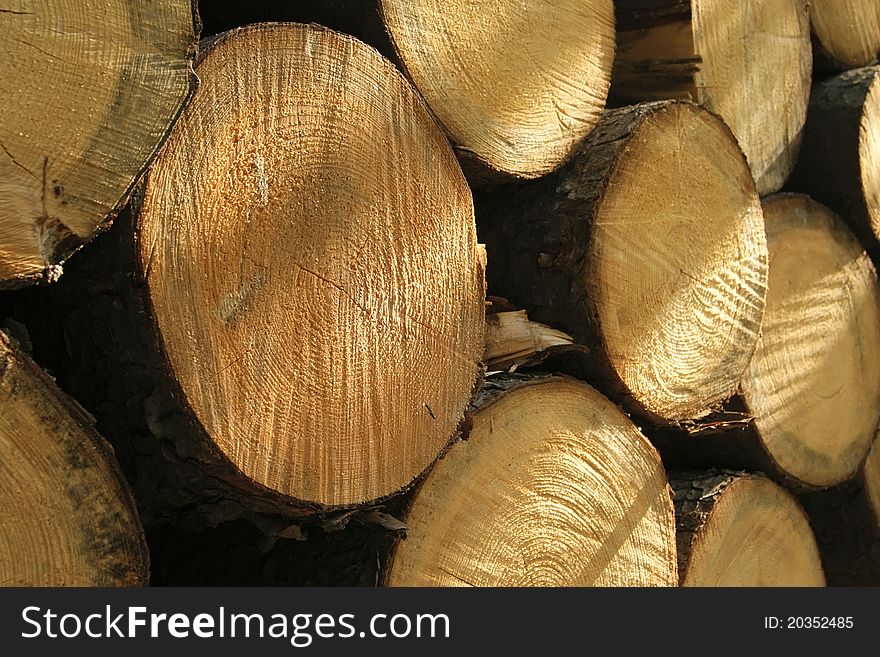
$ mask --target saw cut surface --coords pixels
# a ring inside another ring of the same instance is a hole
[[[809,19],[805,0],[754,0],[744,3],[737,0],[692,0],[693,26],[696,51],[703,59],[694,79],[699,102],[722,117],[736,136],[749,162],[760,194],[764,195],[780,189],[794,166],[809,99],[812,64]]]
[[[696,418],[732,395],[755,347],[763,309],[767,271],[767,249],[760,203],[748,168],[728,129],[714,116],[688,103],[661,103],[653,106],[635,129],[608,180],[596,214],[587,260],[586,280],[601,335],[612,367],[637,401],[650,412],[669,421]]]
[[[83,412],[66,398],[37,366],[14,348],[7,337],[0,332],[0,507],[0,586],[131,586],[147,584],[148,553],[135,506],[109,446],[97,435]]]
[[[392,586],[667,586],[676,584],[674,517],[664,471],[655,451],[637,429],[612,403],[585,384],[566,379],[554,378],[513,388],[475,414],[469,439],[456,444],[435,466],[417,492],[407,517],[407,538],[399,544],[387,581]]]
[[[874,267],[857,241],[834,213],[804,196],[780,195],[765,202],[770,259],[769,287],[761,340],[743,380],[743,394],[767,451],[783,470],[807,484],[819,486],[832,485],[856,475],[875,436],[880,416],[880,291]]]
[[[406,486],[432,462],[454,434],[474,387],[483,350],[484,286],[470,192],[450,147],[420,98],[388,61],[357,40],[316,26],[273,24],[229,32],[213,45],[197,68],[202,84],[150,173],[140,221],[140,255],[165,353],[189,405],[215,445],[248,479],[293,498],[326,506],[351,505],[388,496]]]
[[[791,495],[765,478],[745,476],[732,481],[720,494],[703,525],[694,537],[686,572],[681,585],[690,587],[749,586],[797,587],[824,586],[825,580],[818,549],[806,515]]]
[[[859,156],[859,163],[862,192],[874,235],[880,239],[880,67],[872,67],[875,71],[864,104],[860,123]],[[880,2],[877,9],[880,10]],[[862,69],[868,71],[872,69]]]
[[[605,105],[614,54],[614,9],[612,0],[562,0],[558,2],[521,2],[517,0],[491,0],[483,3],[466,0],[380,0],[386,25],[405,69],[461,151],[493,169],[521,178],[536,178],[553,170],[565,161],[576,144],[595,126]]]
[[[821,47],[840,68],[855,68],[875,62],[880,51],[880,4],[875,0],[810,0],[810,11],[813,31]]]
[[[56,275],[52,269],[107,224],[162,143],[195,83],[191,63],[196,44],[192,0],[172,0],[83,2],[79,0],[7,0],[0,11],[0,173],[0,287],[16,286]]]

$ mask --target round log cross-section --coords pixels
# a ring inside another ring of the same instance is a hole
[[[193,0],[174,0],[83,2],[76,0],[23,0],[5,4],[0,13],[0,235],[0,288],[16,287],[43,279],[55,280],[65,259],[109,224],[155,154],[196,85],[191,63],[196,51],[196,22]]]
[[[761,441],[774,464],[787,476],[810,486],[830,486],[851,478],[859,471],[880,423],[880,290],[875,269],[859,243],[836,216],[826,208],[802,195],[777,195],[764,202],[770,258],[768,294],[761,336],[742,383],[742,395]]]
[[[289,497],[330,507],[380,499],[405,487],[432,462],[454,434],[477,378],[482,347],[483,287],[469,190],[450,148],[423,103],[402,76],[376,52],[352,38],[312,26],[289,24],[239,29],[218,40],[197,67],[203,84],[149,174],[138,223],[139,259],[169,367],[196,419],[217,448],[247,479]]]
[[[762,317],[767,273],[767,251],[761,208],[750,171],[731,131],[715,116],[689,102],[666,101],[609,111],[569,164],[551,177],[478,198],[478,218],[488,254],[489,290],[523,305],[532,319],[564,331],[590,348],[591,371],[586,376],[606,393],[629,404],[631,409],[668,423],[704,416],[735,392],[755,346]]]
[[[146,543],[131,494],[108,444],[95,431],[90,418],[54,385],[48,376],[3,333],[0,332],[0,509],[0,586],[134,586],[148,583],[148,557]]]
[[[780,190],[796,161],[810,93],[812,60],[807,0],[651,0],[617,0],[618,54],[612,81],[612,96],[628,102],[688,97],[721,116],[730,127],[746,155],[761,196]]]
[[[616,406],[587,385],[564,377],[491,378],[478,396],[472,416],[472,428],[466,440],[454,444],[420,485],[407,515],[408,536],[398,544],[386,577],[392,586],[675,586],[674,516],[664,471],[655,450]]]
[[[677,516],[679,569],[682,586],[701,587],[740,586],[825,586],[825,579],[818,549],[806,515],[793,497],[782,488],[763,477],[741,473],[718,472],[702,473],[673,473],[669,477],[673,488]]]

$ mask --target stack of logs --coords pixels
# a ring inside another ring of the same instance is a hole
[[[0,583],[16,585],[297,584],[476,586],[803,586],[880,584],[880,240],[880,4],[874,0],[560,0],[554,3],[369,0],[104,2],[14,1],[0,12],[0,90],[0,464]]]

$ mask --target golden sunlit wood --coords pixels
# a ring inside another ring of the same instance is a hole
[[[838,70],[854,68],[874,63],[880,53],[880,3],[875,0],[810,0],[810,12],[813,32],[817,45],[817,64]]]
[[[689,98],[721,116],[736,136],[748,160],[760,194],[764,195],[781,189],[795,163],[809,97],[812,65],[809,20],[806,0],[668,0],[646,4],[638,0],[617,0],[618,50],[612,85],[612,95],[628,102],[674,98]]]
[[[479,370],[483,331],[483,282],[469,191],[452,153],[420,99],[390,63],[359,41],[321,28],[290,24],[241,29],[218,40],[197,66],[202,85],[150,172],[139,223],[140,256],[157,324],[170,365],[194,413],[220,451],[249,479],[290,497],[327,506],[355,504],[387,496],[404,487],[437,457],[460,421]]]
[[[532,319],[567,332],[591,349],[592,370],[587,377],[637,410],[663,421],[678,421],[705,415],[735,392],[756,343],[763,308],[767,270],[767,255],[761,208],[749,169],[728,128],[713,115],[687,102],[658,102],[608,112],[568,166],[544,180],[481,197],[477,206],[487,247],[489,290],[523,304]]]
[[[417,93],[392,64],[362,42],[317,26],[272,24],[226,32],[201,53],[196,69],[201,83],[151,169],[137,203],[111,229],[73,261],[61,281],[44,292],[47,305],[66,315],[72,389],[97,416],[105,433],[132,465],[147,525],[166,521],[173,509],[187,508],[211,525],[239,512],[303,514],[378,501],[407,488],[452,440],[482,371],[485,287],[482,250],[478,248],[470,190],[447,140]]]
[[[529,3],[516,0],[494,0],[476,3],[468,0],[381,0],[380,4],[386,27],[402,65],[465,158],[493,171],[521,178],[536,178],[562,165],[574,148],[596,124],[604,108],[614,54],[614,9],[612,0],[563,0],[552,3]]]
[[[674,516],[664,471],[656,452],[623,413],[588,385],[561,377],[527,378],[490,378],[483,389],[472,418],[473,426],[466,440],[459,442],[436,464],[418,490],[407,515],[408,536],[398,544],[386,581],[393,586],[675,586]]]
[[[0,15],[0,166],[0,289],[58,277],[63,260],[108,224],[166,136],[195,85],[191,62],[196,46],[193,0],[178,0],[83,2],[76,0],[6,0]]]
[[[91,419],[59,390],[45,374],[0,331],[0,511],[0,586],[130,586],[147,584],[148,553],[133,501],[109,447],[93,428]]]
[[[681,585],[689,587],[759,586],[782,587],[825,586],[825,580],[818,549],[806,515],[792,496],[780,487],[763,477],[741,473],[718,472],[702,473],[672,473],[669,478],[674,492],[678,537],[678,554]]]
[[[854,476],[862,465],[880,422],[880,289],[874,267],[857,241],[833,213],[803,195],[778,195],[764,202],[770,258],[768,294],[762,331],[756,351],[743,379],[742,394],[765,449],[781,471],[805,484],[827,487]]]

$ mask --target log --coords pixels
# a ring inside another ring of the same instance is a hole
[[[98,418],[103,431],[118,447],[138,488],[148,525],[180,509],[211,525],[241,514],[325,512],[379,501],[408,487],[452,440],[482,369],[485,284],[469,189],[450,147],[418,95],[388,61],[355,39],[315,26],[276,24],[239,29],[215,40],[196,66],[202,84],[150,171],[141,200],[95,247],[71,262],[68,284],[43,301],[44,317],[60,316],[61,365],[68,386]],[[35,345],[41,341],[39,323],[30,322]]]
[[[681,587],[810,587],[825,586],[825,579],[817,545],[806,515],[793,496],[763,476],[746,473],[714,470],[707,472],[670,472],[669,476],[676,512],[678,559]]]
[[[749,162],[760,196],[780,190],[796,161],[809,98],[812,66],[809,20],[806,0],[753,0],[749,2],[722,0],[617,0],[618,51],[612,78],[612,96],[617,102],[630,103],[671,98],[691,99],[722,117],[735,134]]]
[[[732,134],[718,118],[686,101],[665,101],[609,111],[566,168],[542,180],[477,196],[477,219],[488,254],[489,291],[521,303],[532,319],[568,333],[591,351],[582,376],[631,411],[659,423],[675,423],[707,414],[735,392],[755,346],[763,310],[767,263],[766,242],[760,205],[749,170]]]
[[[612,403],[585,384],[565,377],[505,375],[487,379],[472,408],[471,427],[464,440],[455,443],[417,488],[406,516],[407,537],[397,543],[385,574],[385,583],[392,586],[671,586],[677,584],[673,510],[663,467],[653,447]]]
[[[808,194],[840,214],[877,262],[880,257],[880,116],[880,67],[874,66],[846,72],[816,84],[812,92],[800,159],[788,186],[789,190]]]
[[[829,586],[880,586],[880,444],[876,440],[859,476],[854,480],[831,489],[811,493],[803,496],[802,501],[809,515],[817,538]]]
[[[770,197],[763,203],[769,251],[769,281],[762,330],[755,353],[743,375],[738,398],[731,402],[726,412],[689,427],[686,437],[652,436],[671,467],[708,467],[712,465],[763,470],[786,486],[803,489],[832,486],[853,478],[860,470],[880,423],[880,290],[875,269],[857,240],[834,213],[803,195],[782,194]]]
[[[874,0],[810,0],[810,10],[816,67],[821,70],[845,70],[864,66],[875,63],[880,52],[880,5]]]
[[[385,52],[389,49],[447,131],[474,183],[486,183],[513,178],[537,178],[559,167],[598,122],[609,89],[614,52],[614,8],[612,0],[562,0],[552,3],[530,3],[506,0],[491,4],[442,0],[307,0],[295,3],[265,0],[257,3],[211,3],[203,9],[208,23],[222,29],[242,20],[280,20],[317,21],[362,37]],[[246,6],[235,9],[239,16],[224,13],[229,4]]]
[[[67,257],[109,225],[160,146],[196,85],[192,67],[199,27],[192,0],[158,0],[146,3],[111,0],[100,3],[85,3],[72,0],[48,0],[40,3],[14,2],[0,13],[0,93],[4,107],[0,126],[0,289],[18,287],[42,280],[56,280]]]
[[[137,586],[148,582],[148,552],[132,496],[108,445],[95,431],[92,420],[77,404],[63,394],[47,376],[7,335],[0,331],[0,514],[0,586]]]
[[[782,195],[763,202],[770,258],[766,309],[759,344],[743,379],[743,396],[768,452],[781,469],[803,482],[818,486],[832,485],[855,475],[863,462],[880,423],[880,289],[874,267],[859,244],[835,214],[804,196]]]

